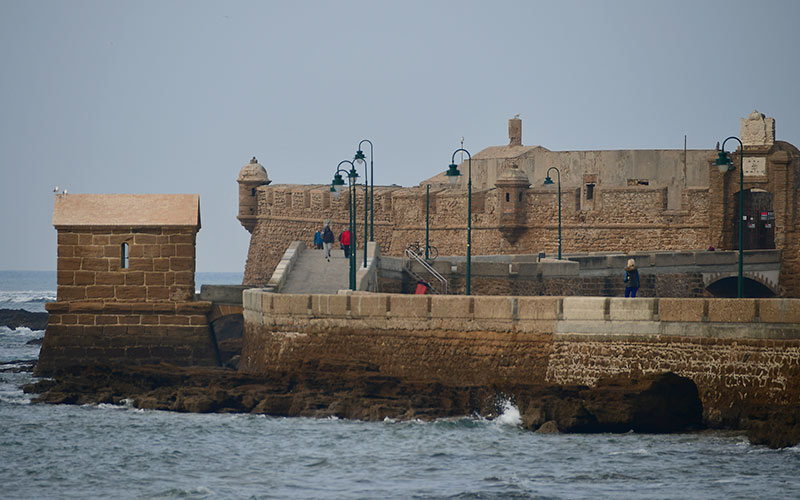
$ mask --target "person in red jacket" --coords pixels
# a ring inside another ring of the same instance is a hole
[[[342,250],[343,248],[345,258],[349,258],[350,252],[351,234],[349,229],[345,229],[340,235],[339,239],[341,244]]]

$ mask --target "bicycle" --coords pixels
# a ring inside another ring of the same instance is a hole
[[[417,240],[408,245],[407,249],[410,250],[420,257],[424,257],[425,253],[424,249]],[[434,261],[438,256],[438,249],[434,246],[428,245],[428,255],[427,260]]]

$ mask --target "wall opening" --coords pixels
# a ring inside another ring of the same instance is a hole
[[[594,193],[594,189],[595,185],[591,183],[587,183],[589,184],[586,184],[586,200],[593,200]]]
[[[775,217],[773,207],[773,195],[766,191],[754,188],[745,190],[743,194],[744,201],[743,210],[744,223],[743,244],[744,250],[753,249],[775,249],[774,234]],[[733,235],[733,244],[731,248],[739,250],[739,242],[739,192],[734,194]]]
[[[506,202],[509,202],[510,200],[510,195],[507,191],[507,193],[505,193]]]
[[[738,276],[731,276],[716,281],[710,284],[706,287],[706,291],[712,296],[718,298],[736,298],[738,295]],[[775,297],[775,293],[771,289],[759,282],[747,277],[743,277],[743,296],[749,298],[770,298]]]
[[[121,269],[129,269],[129,258],[130,252],[129,243],[123,242],[121,245],[121,260],[120,265]]]

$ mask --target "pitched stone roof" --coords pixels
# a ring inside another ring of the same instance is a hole
[[[53,222],[54,227],[67,226],[113,226],[136,227],[171,226],[193,226],[199,229],[200,225],[199,194],[56,194],[54,203]]]
[[[482,159],[500,159],[517,158],[531,151],[547,151],[549,150],[541,146],[514,146],[509,145],[505,146],[491,146],[484,149],[479,152],[471,158],[475,160]]]

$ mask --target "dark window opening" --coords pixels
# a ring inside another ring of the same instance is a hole
[[[588,200],[592,200],[593,198],[593,194],[595,185],[590,183],[591,184],[586,184],[586,199]]]
[[[645,180],[638,180],[637,183],[638,185],[642,185],[647,186],[649,185],[649,181]]]
[[[522,199],[522,192],[521,192],[519,193],[518,194],[518,201],[520,201],[521,203]]]
[[[510,198],[509,193],[507,193],[505,194],[506,202],[509,202],[510,200]]]
[[[251,191],[251,196],[256,196],[256,188],[252,188]]]
[[[120,265],[121,269],[128,269],[129,265],[129,245],[126,241],[121,244],[121,263]]]

